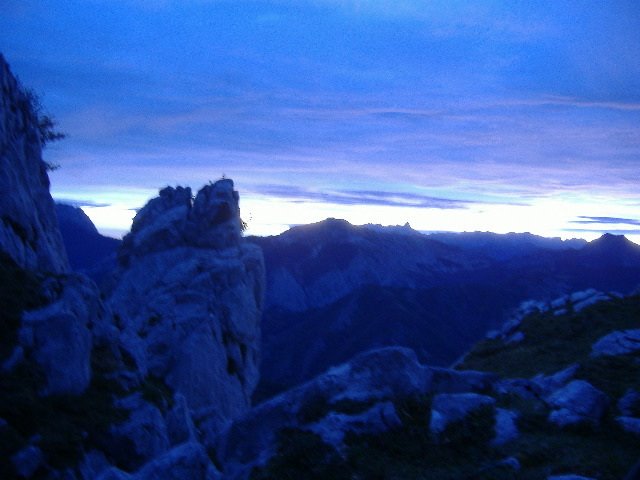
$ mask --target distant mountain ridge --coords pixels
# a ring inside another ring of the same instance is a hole
[[[247,238],[264,250],[267,276],[262,332],[262,373],[257,398],[264,398],[313,377],[330,367],[372,348],[399,345],[414,349],[421,361],[436,365],[449,365],[490,330],[498,328],[525,299],[549,300],[570,292],[589,289],[627,293],[640,283],[640,247],[622,236],[607,234],[591,242],[540,237],[532,234],[498,234],[487,232],[423,234],[409,227],[354,226],[344,220],[329,219],[315,224],[296,226],[277,236]],[[73,255],[86,251],[85,260],[93,261],[119,241],[99,236],[80,210],[75,223],[70,222],[71,209],[58,215],[72,265],[79,265]],[[82,264],[88,273],[101,277],[114,263],[113,257],[106,256],[94,266]],[[85,250],[68,245],[78,239],[86,241]]]
[[[294,227],[278,236],[249,238],[264,249],[267,274],[266,307],[263,318],[263,368],[259,395],[267,396],[305,380],[370,348],[398,345],[410,347],[428,364],[448,365],[491,329],[499,327],[522,301],[529,299],[550,300],[564,294],[589,288],[627,293],[640,283],[640,247],[620,236],[606,235],[596,241],[548,239],[529,234],[455,233],[425,235],[405,227],[354,226],[343,220],[329,219],[314,224]]]
[[[121,243],[121,240],[101,235],[90,219],[81,208],[61,203],[56,203],[55,207],[60,229],[71,267],[75,270],[84,272],[95,280],[99,280],[110,270],[115,267],[115,254]]]

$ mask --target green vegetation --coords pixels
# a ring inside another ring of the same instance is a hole
[[[66,134],[56,130],[57,122],[55,118],[49,113],[45,109],[42,103],[41,97],[32,89],[22,87],[31,110],[38,120],[38,130],[41,144],[43,147],[48,143],[61,140],[66,138]]]
[[[515,344],[507,344],[500,340],[485,340],[476,345],[457,368],[494,372],[506,378],[529,378],[539,373],[550,374],[558,371],[573,363],[582,362],[586,365],[592,362],[589,358],[591,347],[599,338],[616,330],[640,328],[640,296],[636,295],[597,304],[578,312],[555,316],[550,313],[536,313],[524,319],[519,329],[525,336],[522,342]]]
[[[92,353],[92,380],[88,389],[81,395],[59,395],[44,397],[39,395],[45,380],[39,367],[30,357],[29,352],[25,352],[25,359],[9,372],[0,371],[0,417],[8,422],[0,433],[0,478],[15,478],[10,457],[30,443],[35,435],[40,438],[36,443],[44,452],[46,463],[53,468],[62,468],[76,464],[82,452],[91,447],[100,445],[109,426],[125,420],[127,413],[113,406],[113,396],[122,392],[117,383],[107,377],[117,364],[117,360],[108,349],[95,348]],[[5,360],[17,343],[17,332],[23,311],[43,306],[44,300],[39,292],[40,280],[37,276],[20,268],[6,255],[0,254],[0,302],[4,310],[0,317],[1,325],[0,346],[2,353],[1,359]]]
[[[312,433],[288,430],[279,438],[277,455],[269,464],[253,473],[252,479],[277,478],[329,478],[457,480],[461,479],[494,480],[508,479],[539,480],[551,475],[572,473],[602,480],[620,480],[640,458],[640,444],[637,437],[623,431],[617,424],[615,403],[630,387],[640,391],[640,355],[626,355],[614,357],[590,357],[592,343],[612,331],[640,327],[640,295],[598,303],[578,313],[572,312],[557,316],[545,313],[530,315],[520,326],[526,337],[521,343],[510,345],[498,340],[484,341],[477,345],[458,368],[495,372],[506,378],[531,377],[539,373],[552,374],[576,362],[579,366],[575,377],[588,381],[608,395],[612,403],[598,427],[583,426],[561,429],[548,422],[549,408],[542,400],[512,395],[496,396],[497,406],[518,412],[517,424],[520,434],[516,440],[499,447],[491,447],[490,442],[494,434],[494,407],[486,407],[475,412],[463,421],[452,424],[436,440],[428,431],[431,397],[416,397],[396,400],[395,407],[402,421],[401,427],[379,434],[359,435],[347,433],[344,451],[337,452]],[[358,403],[330,404],[324,399],[309,399],[299,413],[301,423],[319,420],[331,410],[355,415],[371,405]],[[511,457],[518,460],[522,468],[516,472],[502,460]],[[309,462],[313,463],[314,476],[308,477],[304,474]]]
[[[20,323],[21,316],[23,311],[37,308],[43,304],[44,300],[39,290],[41,280],[34,274],[22,269],[4,252],[0,252],[0,305],[2,305],[2,315],[0,315],[0,361],[5,361],[11,354],[17,342],[17,333]]]
[[[251,476],[251,480],[265,480],[270,479],[293,480],[305,479],[314,480],[348,480],[352,478],[350,471],[334,448],[327,444],[316,434],[311,432],[293,429],[283,429],[279,434],[277,445],[277,454],[266,467],[254,469]]]

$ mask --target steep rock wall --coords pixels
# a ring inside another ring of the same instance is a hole
[[[0,248],[5,252],[20,266],[27,269],[61,273],[69,270],[67,257],[58,227],[53,200],[49,192],[49,181],[46,171],[46,166],[42,160],[37,118],[33,111],[29,97],[17,82],[4,58],[0,55],[0,83],[2,90],[0,114],[0,190],[2,197],[0,204]]]
[[[241,240],[241,225],[237,195],[231,180],[223,179],[200,190],[193,200],[190,188],[165,188],[136,215],[130,234],[125,237],[119,254],[120,270],[109,303],[121,322],[123,339],[143,374],[162,378],[171,389],[182,394],[197,420],[206,424],[208,430],[215,430],[249,408],[251,395],[258,381],[260,323],[264,286],[264,269],[261,249]]]

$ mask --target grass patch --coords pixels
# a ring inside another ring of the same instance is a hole
[[[598,303],[579,312],[555,316],[551,313],[536,313],[525,318],[519,329],[526,336],[522,342],[512,345],[506,344],[500,340],[487,340],[480,342],[472,349],[458,369],[471,369],[497,373],[506,378],[528,378],[539,373],[551,374],[558,371],[573,363],[586,361],[589,357],[592,345],[601,337],[614,331],[640,327],[640,295],[627,297]]]
[[[8,422],[0,436],[0,478],[15,478],[15,473],[9,457],[29,444],[32,438],[37,435],[41,439],[36,443],[43,451],[46,463],[53,468],[64,468],[75,465],[86,449],[99,446],[104,440],[104,434],[111,425],[125,420],[127,413],[113,406],[113,395],[122,392],[118,384],[108,378],[107,373],[118,366],[117,359],[106,349],[95,348],[92,352],[92,381],[82,396],[58,395],[43,397],[39,394],[45,382],[45,378],[36,362],[25,351],[25,359],[9,372],[0,372],[0,417]],[[3,310],[0,320],[0,359],[4,360],[15,348],[23,311],[43,307],[46,302],[40,292],[41,279],[34,273],[21,269],[5,254],[0,253],[0,304]]]
[[[47,462],[52,468],[64,468],[76,465],[83,452],[92,447],[99,447],[104,441],[104,436],[110,425],[126,420],[128,413],[113,406],[113,394],[120,391],[116,384],[99,373],[100,358],[93,357],[92,362],[95,368],[90,387],[81,395],[59,395],[40,397],[39,392],[44,382],[44,378],[35,362],[29,361],[23,362],[12,371],[0,375],[0,416],[9,422],[10,439],[2,441],[0,472],[3,478],[10,478],[14,475],[9,460],[10,456],[29,444],[29,439],[36,435],[41,437],[38,444],[43,451]]]
[[[0,303],[2,310],[0,317],[0,363],[8,358],[17,344],[17,335],[23,311],[40,308],[44,304],[44,299],[40,291],[41,280],[37,275],[21,268],[4,252],[0,252]]]
[[[315,479],[320,480],[330,479],[341,480],[349,480],[353,478],[348,467],[344,463],[334,448],[327,444],[315,433],[294,429],[285,429],[278,433],[277,452],[267,466],[254,469],[251,474],[251,480],[283,479],[297,480],[302,478],[311,480]]]

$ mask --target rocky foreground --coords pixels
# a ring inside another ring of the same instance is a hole
[[[623,479],[640,456],[640,295],[621,297],[589,290],[546,303],[527,303],[512,321],[480,343],[453,369],[426,366],[407,348],[389,347],[366,352],[262,404],[252,406],[250,400],[259,377],[260,318],[265,288],[262,252],[242,239],[238,195],[228,178],[205,186],[194,196],[189,188],[165,188],[139,212],[119,251],[117,269],[103,292],[86,276],[71,272],[59,233],[36,129],[37,120],[25,96],[0,56],[2,91],[0,181],[7,195],[0,196],[0,392],[0,478],[93,479],[110,480],[254,478],[543,479]]]

